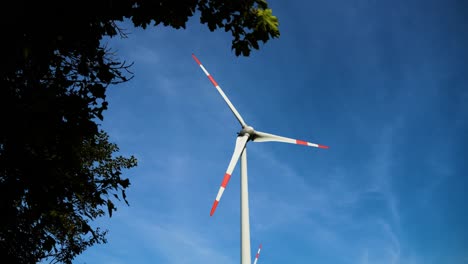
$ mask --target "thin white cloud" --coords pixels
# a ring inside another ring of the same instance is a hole
[[[139,64],[143,64],[145,66],[158,66],[159,63],[160,65],[161,59],[160,55],[156,52],[156,49],[140,44],[141,45],[137,45],[132,49],[127,50],[128,54],[124,57],[128,58],[132,58],[131,59]],[[130,41],[134,42],[136,41],[131,41],[134,39],[128,39],[123,41]]]
[[[368,162],[371,164],[369,172],[373,181],[372,186],[369,190],[371,192],[376,192],[381,194],[384,198],[387,204],[388,209],[392,217],[393,223],[399,226],[400,222],[400,217],[398,205],[399,201],[393,189],[393,180],[398,177],[392,170],[392,166],[394,166],[393,151],[393,147],[396,141],[395,139],[400,134],[397,132],[401,131],[405,121],[401,118],[397,118],[394,122],[388,124],[382,128],[380,141],[376,143],[373,152],[374,159]]]
[[[385,234],[389,237],[390,241],[388,251],[390,255],[390,262],[391,264],[395,264],[400,263],[400,252],[401,252],[399,240],[397,236],[394,232],[391,226],[386,222],[382,220],[379,221],[383,229]]]
[[[401,253],[400,242],[396,231],[400,229],[400,214],[398,206],[398,200],[392,188],[392,177],[396,177],[392,172],[392,138],[396,136],[402,120],[387,125],[382,134],[381,141],[377,143],[371,155],[373,159],[365,162],[369,164],[367,171],[359,172],[338,167],[321,176],[325,179],[317,186],[310,185],[304,179],[304,173],[300,174],[292,167],[276,158],[274,154],[263,148],[255,148],[254,153],[265,163],[269,164],[271,170],[282,177],[275,177],[275,181],[279,181],[283,189],[293,191],[288,197],[271,192],[259,192],[252,194],[252,200],[256,222],[253,227],[259,232],[278,231],[285,226],[295,226],[303,232],[307,232],[307,240],[317,246],[341,252],[343,261],[355,255],[359,263],[374,263],[397,264],[401,263]],[[382,197],[390,214],[391,218],[384,221],[379,213],[374,214],[367,220],[355,214],[355,208],[359,207],[369,192],[376,193]],[[350,184],[353,173],[364,173],[370,183],[357,188]],[[360,242],[353,241],[350,245],[351,237],[346,234],[347,230],[355,230],[361,233]],[[377,234],[380,228],[382,238]],[[353,251],[362,253],[356,255]],[[290,232],[295,232],[290,228]]]
[[[358,263],[361,264],[369,264],[369,252],[367,248],[365,249],[364,249],[362,254]]]
[[[214,243],[204,239],[205,234],[194,232],[192,228],[186,228],[169,224],[156,224],[143,221],[139,221],[138,226],[138,232],[141,238],[153,248],[159,252],[165,259],[165,263],[170,264],[208,263],[227,263],[225,264],[235,263],[235,261],[228,256],[224,255],[216,249]]]

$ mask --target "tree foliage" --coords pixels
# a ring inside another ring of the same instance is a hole
[[[103,113],[107,108],[106,91],[110,85],[125,82],[132,78],[129,65],[118,60],[101,42],[102,37],[125,36],[116,23],[129,18],[136,27],[169,26],[176,29],[185,28],[188,19],[198,12],[201,24],[206,24],[211,31],[222,29],[232,34],[232,48],[237,56],[249,56],[251,49],[259,49],[259,41],[265,43],[271,38],[279,38],[278,21],[264,0],[160,0],[46,1],[19,0],[4,2],[0,19],[4,32],[0,78],[0,174],[0,258],[10,263],[35,263],[45,258],[58,262],[71,263],[75,256],[96,243],[106,243],[105,231],[92,226],[92,221],[116,210],[114,203],[118,200],[126,201],[125,191],[131,183],[122,177],[122,171],[136,166],[137,162],[133,156],[125,157],[117,155],[119,149],[98,126],[103,119]]]

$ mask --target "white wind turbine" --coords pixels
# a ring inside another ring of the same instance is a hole
[[[251,264],[250,245],[250,237],[249,214],[248,198],[247,153],[246,145],[248,141],[259,142],[265,142],[272,141],[295,144],[327,149],[327,146],[317,144],[295,139],[275,135],[254,130],[252,126],[247,125],[246,123],[218,84],[205,68],[194,54],[192,54],[193,59],[194,59],[221,95],[239,122],[242,128],[238,134],[236,141],[234,152],[231,159],[210,213],[210,217],[214,214],[223,193],[228,183],[234,169],[240,157],[241,159],[241,264]]]

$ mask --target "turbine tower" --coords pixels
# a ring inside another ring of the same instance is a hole
[[[235,149],[223,179],[217,195],[210,212],[211,217],[214,213],[231,177],[233,171],[240,157],[241,160],[241,264],[251,264],[250,243],[249,209],[248,200],[248,186],[247,163],[247,150],[246,146],[249,141],[258,142],[270,142],[270,141],[287,143],[319,148],[328,149],[328,147],[326,146],[301,140],[289,138],[267,133],[254,130],[252,126],[247,125],[247,124],[226,95],[218,84],[194,54],[192,54],[193,59],[194,59],[223,98],[240,124],[241,128],[236,139]]]

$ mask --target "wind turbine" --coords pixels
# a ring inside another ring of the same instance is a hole
[[[235,116],[242,128],[238,134],[233,155],[227,169],[215,200],[209,215],[212,216],[216,209],[224,191],[231,177],[233,171],[240,157],[241,159],[241,264],[251,264],[250,245],[249,207],[248,204],[248,187],[247,164],[247,150],[246,146],[249,141],[258,142],[267,142],[271,141],[295,144],[326,149],[329,147],[301,140],[289,138],[267,133],[254,130],[252,126],[247,125],[247,124],[218,84],[194,54],[192,54],[193,59],[194,59],[223,98]]]

